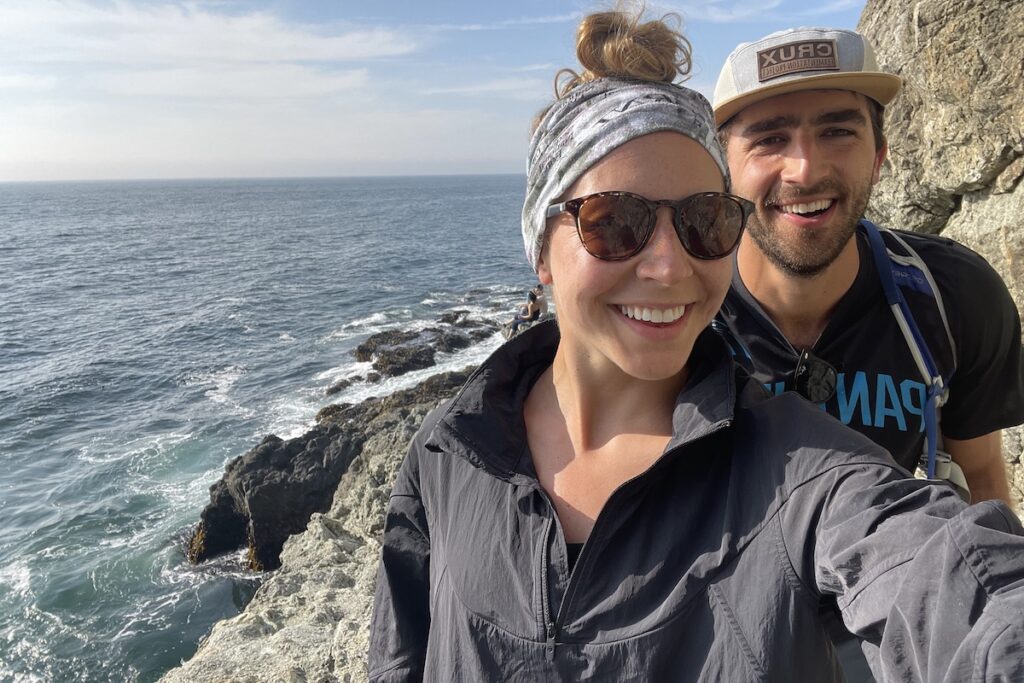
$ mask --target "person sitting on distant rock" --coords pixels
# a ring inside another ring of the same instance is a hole
[[[548,303],[541,283],[538,283],[534,288],[529,291],[527,302],[511,322],[509,337],[513,336],[518,333],[518,329],[522,324],[535,322],[547,313]]]
[[[970,507],[947,485],[912,478],[883,449],[791,391],[773,395],[735,363],[725,340],[710,327],[732,281],[733,254],[754,205],[730,192],[729,171],[710,106],[701,94],[673,83],[689,71],[689,43],[669,25],[613,11],[585,16],[577,33],[577,53],[585,70],[561,85],[559,98],[540,116],[530,142],[522,231],[529,262],[551,291],[557,317],[497,348],[454,397],[431,413],[416,434],[394,483],[385,517],[369,644],[369,681],[831,681],[842,680],[818,610],[822,601],[837,603],[881,679],[902,681],[1024,680],[1024,527],[1004,502],[988,501]]]

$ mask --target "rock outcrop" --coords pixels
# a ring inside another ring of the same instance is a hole
[[[1024,64],[1024,3],[1007,0],[922,0],[915,2],[868,0],[858,27],[873,41],[881,69],[902,75],[905,87],[885,113],[890,156],[872,199],[868,216],[883,225],[943,234],[978,251],[1001,273],[1020,311],[1024,303]],[[1004,447],[1018,509],[1024,493],[1024,431],[1019,428],[1005,432]]]
[[[355,349],[354,354],[358,361],[372,361],[374,370],[382,376],[392,377],[435,365],[435,352],[449,353],[467,347],[492,335],[498,330],[497,324],[490,320],[471,318],[466,310],[455,310],[444,314],[437,320],[440,325],[420,331],[406,330],[389,330],[372,335]]]
[[[365,430],[384,408],[395,409],[408,402],[436,400],[437,382],[427,382],[417,389],[395,394],[387,399],[368,401],[355,407],[340,403],[324,409],[317,417],[318,426],[301,437],[284,441],[270,434],[260,444],[228,464],[223,478],[211,487],[211,501],[201,514],[201,521],[190,537],[187,552],[188,561],[195,563],[244,547],[248,550],[248,567],[257,571],[276,569],[285,539],[304,530],[312,514],[326,512],[341,477],[372,433]],[[393,329],[373,335],[353,350],[357,361],[372,362],[376,372],[360,379],[366,383],[433,366],[437,353],[451,353],[494,335],[499,326],[491,320],[472,318],[465,309],[444,313],[435,326],[422,330]],[[337,394],[358,380],[348,377],[327,388],[327,395]]]
[[[325,450],[342,443],[352,457],[333,488],[333,498],[324,512],[313,513],[304,532],[288,537],[280,554],[280,568],[264,582],[243,614],[217,624],[191,660],[166,674],[162,680],[169,683],[231,682],[236,683],[347,681],[365,680],[369,622],[384,515],[395,475],[411,439],[428,412],[464,384],[470,369],[434,376],[415,388],[350,406],[342,405],[319,414],[320,425],[306,436],[288,441],[268,438],[240,460],[269,446],[273,454],[293,450],[301,455],[310,451],[309,444],[331,435]]]

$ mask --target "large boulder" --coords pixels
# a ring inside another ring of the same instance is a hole
[[[868,0],[858,26],[874,44],[881,69],[902,75],[905,87],[886,112],[889,158],[867,214],[882,225],[942,234],[977,250],[1000,272],[1020,310],[1024,302],[1024,129],[1024,2],[1005,0],[920,0],[916,2]],[[1024,432],[1019,428],[1005,431],[1004,446],[1017,505],[1024,496]]]
[[[187,554],[190,562],[197,563],[246,546],[249,567],[258,571],[274,569],[280,565],[279,557],[285,539],[304,530],[313,513],[327,511],[340,479],[354,456],[358,454],[367,436],[360,430],[343,430],[332,424],[318,426],[301,437],[284,441],[273,435],[266,437],[259,445],[229,463],[223,478],[211,487],[211,503],[202,511],[200,522],[190,539]]]
[[[436,353],[453,353],[493,336],[500,327],[492,320],[471,317],[468,310],[454,310],[441,315],[438,320],[441,326],[414,330],[391,329],[374,334],[358,345],[354,352],[356,359],[363,362],[372,361],[374,370],[381,376],[394,377],[433,366],[436,362]],[[336,393],[344,389],[347,385],[334,390],[333,386],[329,393]]]
[[[383,397],[321,411],[315,434],[330,433],[335,441],[360,442],[360,447],[335,484],[329,507],[308,517],[304,532],[287,538],[280,556],[280,568],[268,577],[241,615],[218,623],[190,660],[162,677],[165,683],[300,681],[365,681],[369,623],[384,517],[394,478],[411,439],[429,411],[456,391],[468,379],[468,370],[437,375],[411,389]],[[280,453],[288,443],[275,438],[264,440],[265,452]]]

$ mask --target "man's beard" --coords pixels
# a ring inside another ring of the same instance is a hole
[[[871,190],[870,180],[856,187],[847,187],[833,179],[827,179],[810,189],[782,189],[765,200],[748,220],[747,233],[770,263],[788,275],[800,278],[813,278],[821,274],[837,259],[852,237],[868,203]],[[827,230],[803,230],[794,235],[787,234],[785,239],[781,238],[778,229],[760,220],[781,203],[798,201],[803,197],[828,193],[837,194],[837,202],[844,199],[849,210],[841,214],[837,212]]]

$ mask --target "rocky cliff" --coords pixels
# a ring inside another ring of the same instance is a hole
[[[1003,275],[1019,310],[1024,306],[1024,140],[1024,3],[1017,0],[922,0],[918,2],[868,0],[858,28],[874,43],[881,69],[903,76],[904,88],[885,114],[890,156],[870,204],[869,217],[883,225],[943,234],[978,251]],[[1019,503],[1024,495],[1024,429],[1007,430],[1003,442],[1015,498]]]
[[[891,156],[868,215],[883,225],[943,233],[978,250],[1002,273],[1019,307],[1024,303],[1024,241],[1020,238],[1024,208],[1024,56],[1024,3],[1013,0],[923,0],[919,2],[869,0],[859,26],[874,42],[882,67],[905,77],[905,89],[886,113]],[[314,513],[305,532],[288,538],[279,554],[281,567],[267,579],[243,614],[217,625],[192,660],[163,677],[168,682],[364,681],[367,632],[383,514],[394,473],[417,426],[432,406],[455,390],[464,375],[436,377],[417,392],[399,394],[325,415],[318,432],[303,442],[260,444],[269,453],[318,454],[316,436],[350,434],[346,450],[337,452],[347,465],[327,510]],[[1005,441],[1018,501],[1024,491],[1024,432],[1012,429]],[[222,486],[228,516],[240,504]],[[239,521],[239,538],[259,536],[258,525],[248,532]]]
[[[316,450],[326,451],[324,473],[332,472],[331,461],[348,460],[327,511],[313,513],[304,532],[290,537],[268,563],[281,566],[269,576],[241,615],[217,624],[191,661],[165,675],[162,681],[178,683],[242,683],[354,681],[366,680],[367,633],[384,515],[393,480],[411,438],[427,413],[443,399],[453,394],[468,376],[468,370],[435,376],[413,389],[323,413],[318,427],[305,436],[285,442],[266,440],[237,461],[242,468],[230,467],[224,481],[251,479],[253,454],[271,460],[274,453],[293,452],[299,457]],[[211,508],[217,504],[223,481],[213,486]],[[270,556],[250,545],[250,558]]]

